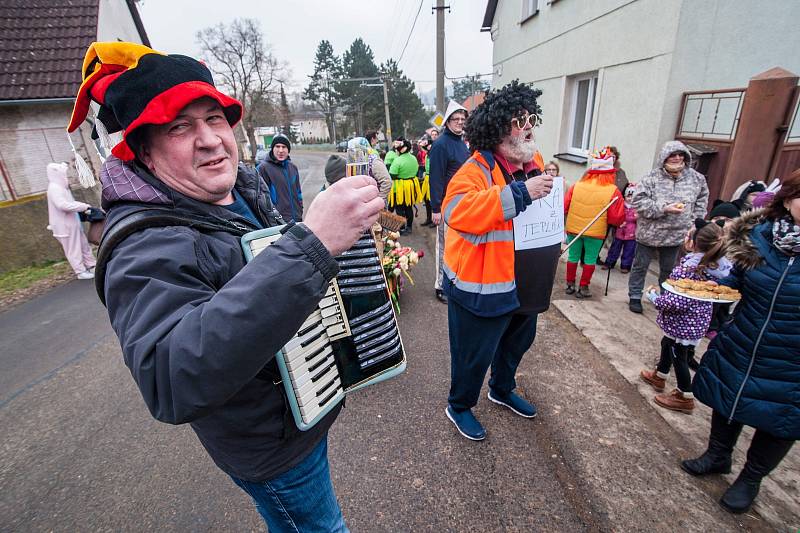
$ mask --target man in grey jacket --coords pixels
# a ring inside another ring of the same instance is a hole
[[[643,313],[641,299],[647,270],[654,255],[659,257],[659,285],[667,279],[676,262],[678,251],[694,219],[705,217],[709,193],[705,177],[691,167],[691,155],[687,147],[679,141],[668,141],[661,150],[656,165],[652,171],[641,179],[637,185],[632,202],[637,211],[638,217],[636,233],[637,248],[629,280],[629,309],[636,313]]]
[[[240,245],[241,234],[280,223],[270,204],[264,181],[238,164],[237,148],[232,127],[242,116],[242,104],[217,90],[206,66],[186,56],[165,55],[133,43],[94,43],[87,53],[87,66],[70,128],[83,121],[91,99],[100,105],[112,131],[125,130],[123,141],[115,146],[103,169],[103,207],[108,211],[107,232],[131,214],[156,208],[192,221],[191,225],[155,225],[130,234],[118,243],[105,264],[98,266],[98,284],[129,369],[152,416],[170,424],[189,423],[214,462],[254,499],[270,531],[347,531],[331,484],[327,456],[327,432],[340,410],[335,409],[308,431],[298,431],[288,410],[274,355],[297,331],[324,294],[338,267],[334,257],[350,247],[373,222],[384,205],[372,179],[362,175],[343,179],[316,196],[304,222],[288,227],[284,235],[247,264]]]

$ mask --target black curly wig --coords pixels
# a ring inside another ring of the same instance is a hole
[[[465,135],[472,150],[494,150],[511,131],[511,121],[524,111],[541,116],[541,109],[537,102],[537,98],[543,94],[541,90],[535,89],[515,79],[508,84],[499,89],[488,92],[484,101],[469,115],[465,128]]]

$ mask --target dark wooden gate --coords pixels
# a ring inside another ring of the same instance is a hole
[[[747,88],[698,91],[684,93],[676,134],[676,138],[686,144],[697,158],[697,170],[707,175],[711,201],[719,197],[729,201],[733,193],[743,182],[753,179],[769,182],[776,177],[784,177],[800,166],[800,119],[798,115],[798,76],[777,67],[751,78]]]

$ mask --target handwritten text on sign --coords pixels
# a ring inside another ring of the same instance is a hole
[[[540,199],[536,200],[517,216],[513,220],[514,231],[515,249],[520,250],[543,247],[561,243],[564,237],[564,177],[555,177],[550,194]]]

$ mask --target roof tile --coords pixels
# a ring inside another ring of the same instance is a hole
[[[70,98],[75,96],[81,81],[80,66],[87,48],[97,37],[99,0],[4,0],[0,5],[0,100],[62,98]]]

